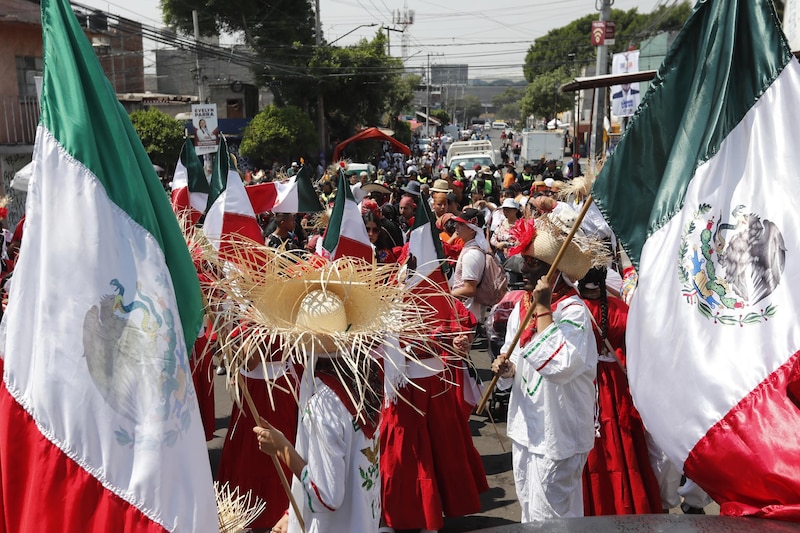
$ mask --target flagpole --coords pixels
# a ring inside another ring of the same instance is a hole
[[[292,493],[286,476],[276,455],[271,455],[272,460],[280,478],[284,489],[294,510],[298,520],[301,530],[305,533],[306,531],[301,512],[297,503]],[[261,418],[247,387],[246,383],[240,373],[238,378],[240,387],[242,389],[245,400],[258,427],[262,428],[264,427],[261,423]]]
[[[547,274],[548,282],[552,282],[557,267],[566,251],[569,244],[573,238],[593,201],[591,193],[587,198],[576,220],[562,245],[551,266]],[[531,305],[528,310],[517,331],[506,354],[511,354],[516,347],[523,332],[526,328],[534,313],[535,306]],[[476,414],[481,414],[484,409],[489,397],[494,389],[500,376],[499,374],[495,374],[476,408]]]

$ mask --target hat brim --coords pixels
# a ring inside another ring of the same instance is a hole
[[[386,187],[378,183],[372,182],[374,183],[363,184],[360,189],[366,193],[379,192],[385,194],[390,194],[391,191]]]

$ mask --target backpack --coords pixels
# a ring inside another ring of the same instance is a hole
[[[479,304],[490,307],[498,303],[508,291],[508,278],[502,266],[495,256],[489,252],[484,252],[481,250],[484,254],[485,260],[484,268],[481,279],[478,284],[474,298]]]

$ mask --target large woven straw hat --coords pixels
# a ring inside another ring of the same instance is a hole
[[[250,241],[241,243],[241,253],[231,260],[230,254],[224,259],[210,257],[209,261],[220,261],[218,272],[224,272],[207,292],[210,313],[214,316],[214,328],[220,340],[220,350],[232,376],[251,365],[253,357],[265,363],[282,361],[312,368],[317,360],[324,357],[343,375],[349,376],[348,388],[356,405],[360,404],[369,387],[367,371],[389,345],[409,360],[429,356],[439,357],[439,352],[420,353],[428,349],[429,329],[425,327],[434,311],[428,303],[432,294],[414,294],[406,290],[401,280],[399,265],[381,265],[347,257],[332,261],[316,256],[302,258],[289,251],[271,248]],[[245,335],[231,333],[237,330],[246,331]],[[407,350],[400,346],[413,346],[415,351]],[[267,388],[277,385],[267,382]]]
[[[523,254],[534,257],[548,264],[553,264],[566,237],[577,219],[577,215],[570,210],[564,209],[556,213],[549,213],[536,220],[536,236]],[[571,279],[576,281],[584,277],[594,264],[594,248],[589,249],[588,244],[580,230],[578,230],[566,250],[556,268]],[[579,244],[583,242],[587,244],[583,250]]]

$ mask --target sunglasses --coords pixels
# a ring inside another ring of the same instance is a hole
[[[375,227],[367,226],[366,229],[367,233],[380,233],[380,229],[379,227]]]

